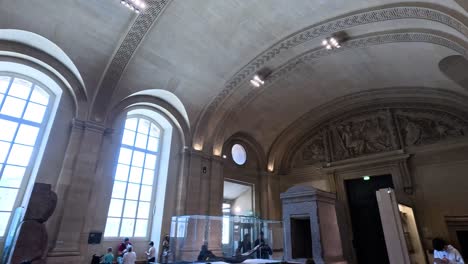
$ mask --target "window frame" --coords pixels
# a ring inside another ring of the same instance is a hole
[[[39,128],[39,130],[30,158],[29,163],[25,166],[25,170],[23,178],[19,187],[12,211],[7,224],[5,234],[0,234],[0,242],[4,242],[8,234],[8,231],[11,225],[12,217],[17,207],[20,207],[23,201],[26,191],[31,179],[33,170],[41,165],[41,161],[38,156],[40,149],[46,146],[49,138],[44,138],[47,129],[46,129],[50,122],[52,122],[51,117],[57,95],[48,87],[40,81],[23,74],[5,71],[0,71],[0,76],[10,78],[7,89],[4,94],[5,95],[0,102],[0,109],[1,109],[11,88],[12,83],[16,78],[31,82],[32,83],[32,87],[27,99],[22,99],[27,102],[20,118],[8,116],[0,113],[0,119],[18,123],[18,127],[14,135],[13,141],[18,133],[20,124],[23,124],[35,126]],[[33,121],[29,121],[22,119],[29,103],[35,86],[38,86],[46,92],[49,96],[49,100],[45,110],[43,119],[39,126],[37,126]],[[7,164],[8,156],[11,152],[13,144],[12,144],[9,149],[2,168],[0,170],[0,175],[2,175]],[[15,189],[11,187],[1,187],[4,188]],[[14,144],[14,141],[9,142]]]
[[[152,185],[152,193],[150,203],[150,208],[147,228],[145,236],[138,237],[132,236],[125,236],[130,238],[134,241],[144,241],[148,240],[152,231],[155,212],[156,208],[155,209],[156,204],[157,188],[160,177],[159,178],[160,170],[161,154],[164,150],[165,147],[163,143],[163,139],[165,131],[161,125],[152,118],[146,115],[140,114],[132,114],[130,115],[126,114],[120,133],[120,140],[118,148],[118,154],[113,166],[112,187],[107,211],[106,220],[103,233],[103,241],[120,241],[122,238],[120,231],[122,224],[124,210],[126,198],[120,199],[123,201],[121,216],[119,217],[109,217],[112,218],[119,218],[120,220],[117,236],[105,236],[105,227],[106,229],[110,205],[112,199],[119,199],[121,198],[112,198],[112,192],[114,187],[117,168],[119,163],[118,160],[120,156],[120,151],[123,146],[133,151],[134,150],[142,151],[146,154],[152,154],[157,156],[154,171],[155,172]],[[158,150],[156,152],[152,151],[144,150],[135,146],[136,140],[136,134],[135,137],[133,147],[122,143],[125,130],[125,124],[127,120],[132,118],[144,119],[150,122],[150,127],[153,123],[160,131],[158,146]],[[134,218],[126,218],[129,219],[134,219],[135,222],[132,233],[134,236],[138,211],[138,205]],[[129,177],[126,182],[125,194],[127,192],[129,180]],[[130,177],[130,168],[127,176]],[[138,203],[141,201],[139,197],[137,201]],[[146,163],[146,156],[144,161]],[[133,153],[132,158],[133,160]]]

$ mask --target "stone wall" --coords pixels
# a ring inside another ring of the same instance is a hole
[[[310,133],[308,138],[302,141],[291,156],[288,170],[280,176],[282,191],[296,184],[305,184],[322,190],[336,192],[338,199],[337,208],[341,228],[345,237],[343,246],[348,259],[353,263],[354,255],[351,244],[352,236],[349,212],[343,180],[375,175],[392,174],[399,202],[412,207],[414,210],[424,248],[431,249],[431,239],[439,235],[457,245],[456,238],[449,233],[445,217],[458,217],[468,215],[468,205],[463,202],[468,185],[466,174],[468,167],[468,139],[466,115],[441,109],[401,108],[389,108],[377,111],[351,112],[325,123]]]

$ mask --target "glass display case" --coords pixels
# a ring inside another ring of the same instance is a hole
[[[283,236],[282,223],[279,221],[263,220],[252,216],[216,216],[190,215],[188,216],[178,216],[172,217],[171,230],[171,255],[169,261],[180,262],[194,262],[199,261],[200,253],[203,247],[219,259],[243,255],[253,259],[257,259],[283,260]],[[255,252],[248,252],[254,250],[258,243],[260,245]],[[259,239],[262,235],[263,239]]]

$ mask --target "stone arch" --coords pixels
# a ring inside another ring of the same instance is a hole
[[[52,79],[60,86],[62,90],[68,91],[72,97],[75,104],[75,117],[82,120],[86,119],[88,110],[88,100],[84,84],[81,76],[78,70],[69,57],[59,47],[49,40],[41,36],[34,33],[20,30],[6,29],[0,29],[0,58],[3,62],[7,62],[26,66],[38,71]]]
[[[386,5],[360,10],[327,20],[302,29],[280,40],[262,52],[239,70],[234,76],[228,80],[219,94],[204,108],[198,121],[195,125],[194,132],[194,144],[201,146],[201,149],[210,149],[212,142],[208,142],[207,138],[211,138],[216,132],[216,125],[220,121],[215,118],[222,119],[219,115],[220,105],[256,71],[265,66],[267,62],[272,61],[281,53],[291,48],[323,35],[347,29],[356,26],[384,21],[409,18],[414,19],[419,19],[437,22],[454,29],[463,35],[468,36],[467,18],[460,13],[443,6],[435,4],[428,4],[411,2]]]
[[[261,146],[256,139],[249,134],[244,132],[237,132],[227,139],[224,144],[222,150],[220,150],[219,154],[230,152],[232,145],[236,143],[240,143],[247,146],[255,156],[259,169],[264,170],[266,169],[266,157],[264,152]]]
[[[139,107],[156,110],[158,112],[162,114],[173,123],[174,127],[178,130],[184,146],[189,146],[191,142],[190,129],[185,115],[178,110],[184,105],[173,106],[173,104],[167,101],[162,98],[151,95],[147,95],[144,93],[138,93],[125,98],[113,107],[106,120],[106,127],[114,127],[117,122],[117,119],[121,118],[122,114],[130,109],[133,109]],[[185,111],[185,107],[181,109]]]
[[[282,172],[289,170],[293,159],[300,148],[309,141],[313,140],[316,135],[323,133],[324,140],[329,140],[330,135],[325,132],[327,126],[339,120],[343,120],[352,116],[371,111],[389,111],[390,116],[395,115],[395,111],[400,110],[416,109],[421,111],[434,110],[464,122],[468,120],[468,107],[463,102],[468,99],[464,96],[456,93],[433,88],[415,87],[407,87],[405,88],[388,88],[380,90],[371,90],[348,95],[338,98],[320,106],[305,114],[294,122],[280,134],[271,147],[268,154],[268,164],[273,165],[275,170]],[[392,149],[400,149],[405,147],[398,145],[402,139],[397,142],[392,142]],[[321,161],[323,166],[332,161],[328,158]],[[330,154],[325,153],[329,157]]]

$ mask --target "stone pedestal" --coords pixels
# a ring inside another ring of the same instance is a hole
[[[336,195],[331,193],[324,192],[308,186],[294,186],[281,195],[283,210],[284,240],[284,257],[286,261],[303,261],[307,258],[313,258],[316,264],[331,263],[347,263],[343,257],[342,244],[340,236],[335,207]],[[293,227],[292,223],[300,222],[301,225],[308,224],[310,220],[310,234],[306,231],[301,231],[309,228]],[[298,247],[302,247],[309,244],[311,248],[305,248],[298,254]],[[293,229],[299,232],[295,232],[296,237],[292,236]],[[302,243],[296,243],[299,239]],[[296,252],[296,257],[293,252]]]
[[[8,264],[18,264],[26,260],[34,264],[40,264],[45,263],[45,256],[47,252],[48,242],[48,236],[46,228],[44,224],[47,221],[54,211],[57,203],[57,196],[51,189],[51,185],[47,184],[37,183],[34,186],[28,206],[24,217],[18,228]]]

